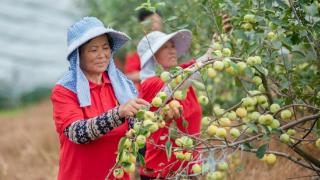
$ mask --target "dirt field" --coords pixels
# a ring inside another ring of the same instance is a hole
[[[33,106],[17,112],[8,114],[0,114],[0,180],[47,180],[56,179],[58,164],[58,142],[52,118],[52,108],[49,100],[45,100]],[[277,164],[272,167],[269,167],[260,161],[253,155],[244,154],[243,157],[244,171],[240,172],[241,173],[232,172],[228,179],[253,180],[272,180],[295,179],[299,180],[304,179],[316,179],[309,177],[303,177],[312,175],[313,173],[298,166],[285,159],[279,158]],[[277,146],[283,146],[277,143],[273,143],[270,147]],[[283,147],[284,151],[286,148],[284,145]]]

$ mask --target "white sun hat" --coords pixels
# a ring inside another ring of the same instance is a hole
[[[174,44],[177,51],[177,56],[179,57],[187,52],[191,43],[192,37],[192,32],[186,29],[183,29],[178,31],[168,34],[158,31],[154,31],[146,35],[139,43],[137,47],[137,51],[141,61],[141,68],[142,70],[145,65],[153,56],[167,41],[171,40]]]

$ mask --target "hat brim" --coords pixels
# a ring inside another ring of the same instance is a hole
[[[112,38],[113,44],[112,50],[115,52],[119,49],[131,38],[124,33],[114,30],[111,28],[100,27],[96,27],[94,28],[93,28],[88,31],[75,41],[71,43],[68,47],[67,54],[67,59],[69,59],[70,54],[75,50],[88,41],[94,38],[103,34],[108,34]]]
[[[164,37],[159,38],[159,39],[156,44],[150,45],[151,46],[151,50],[149,50],[141,56],[141,67],[143,67],[151,58],[164,44],[170,40],[172,40],[174,44],[177,51],[177,56],[179,57],[187,52],[190,46],[192,39],[192,35],[191,31],[185,29],[169,34]]]

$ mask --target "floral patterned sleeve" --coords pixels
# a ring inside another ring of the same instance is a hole
[[[97,139],[125,122],[125,118],[120,118],[119,113],[119,107],[116,107],[98,116],[85,120],[79,120],[74,122],[64,129],[64,133],[68,138],[68,139],[77,144],[86,144]]]

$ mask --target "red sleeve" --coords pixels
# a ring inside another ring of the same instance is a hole
[[[134,72],[139,71],[141,70],[140,65],[140,60],[139,56],[137,52],[132,52],[134,53],[130,53],[126,55],[125,64],[125,65],[124,69],[126,74],[129,73],[130,73]]]
[[[178,65],[184,69],[190,66],[196,62],[195,59],[192,59],[188,61],[188,62]]]
[[[146,79],[141,85],[140,93],[139,94],[140,98],[141,98],[149,102],[153,101],[152,100],[161,89],[164,85],[164,82],[158,77],[153,77]]]
[[[76,94],[60,85],[56,85],[53,89],[52,92],[51,99],[53,107],[53,117],[55,122],[56,130],[59,134],[63,133],[63,130],[67,127],[73,122],[75,121],[84,119],[84,116],[81,108],[78,102],[78,100]]]

